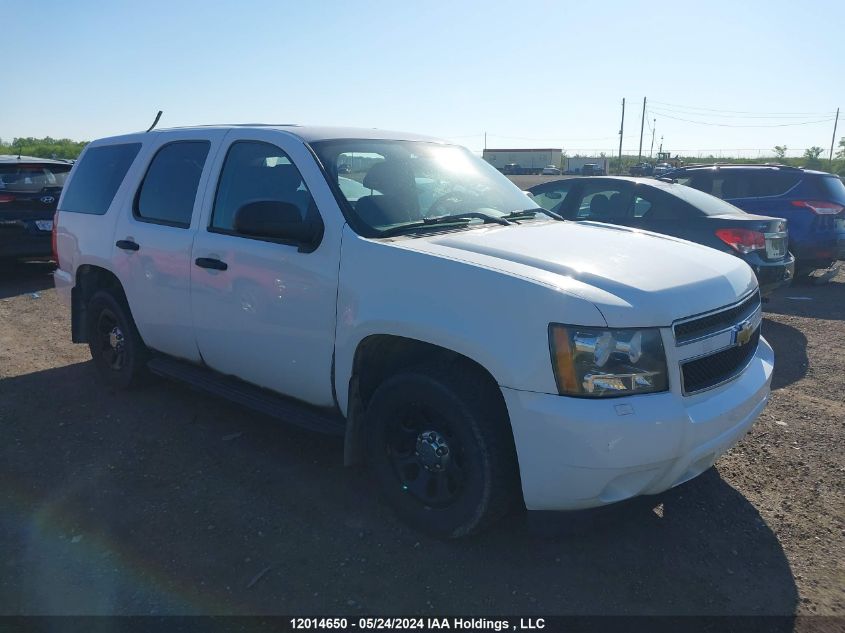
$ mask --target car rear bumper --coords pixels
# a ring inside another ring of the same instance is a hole
[[[52,255],[51,236],[50,232],[16,232],[5,233],[0,229],[0,257],[10,257],[14,258],[23,257],[48,257]]]
[[[765,296],[769,295],[779,288],[790,285],[795,275],[795,259],[791,254],[789,258],[776,262],[756,262],[750,264],[757,278],[760,289],[761,295]]]
[[[773,350],[762,337],[751,362],[741,375],[722,387],[691,397],[684,397],[672,392],[606,400],[582,399],[502,388],[510,416],[518,458],[525,504],[528,510],[571,510],[600,506],[645,494],[656,494],[694,478],[712,466],[715,460],[741,439],[759,415],[768,401],[774,358]]]

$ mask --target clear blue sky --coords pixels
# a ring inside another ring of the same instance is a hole
[[[617,147],[621,97],[627,97],[624,148],[636,152],[643,95],[653,103],[649,118],[657,118],[657,139],[673,150],[830,146],[833,122],[777,127],[727,127],[723,125],[770,125],[830,119],[837,106],[845,107],[845,4],[842,0],[661,2],[583,1],[341,1],[83,0],[0,0],[3,34],[0,50],[6,71],[0,94],[0,138],[49,135],[84,140],[146,128],[159,108],[165,111],[161,126],[230,122],[295,122],[402,129],[442,136],[479,151],[487,130],[489,147],[561,146],[568,150]],[[677,119],[723,124],[703,125]]]

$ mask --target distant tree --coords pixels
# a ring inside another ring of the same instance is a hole
[[[803,157],[806,162],[806,166],[811,167],[816,167],[820,166],[820,161],[819,159],[824,150],[823,148],[817,146],[813,146],[805,150]]]
[[[787,150],[788,150],[787,146],[783,145],[778,145],[773,148],[776,156],[779,160],[783,160],[785,158]]]
[[[845,159],[845,137],[842,137],[839,142],[838,145],[841,149],[837,151],[836,156],[837,158],[841,159]]]
[[[47,158],[63,158],[68,159],[77,158],[87,142],[80,142],[67,139],[55,139],[51,137],[40,138],[14,138],[11,143],[5,142],[0,142],[0,154],[19,154]]]

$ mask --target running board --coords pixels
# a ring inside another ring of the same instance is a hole
[[[330,435],[344,435],[346,420],[336,411],[316,407],[283,396],[232,377],[226,376],[210,369],[168,357],[156,356],[147,363],[148,369],[154,374],[184,382],[192,387],[308,430]]]

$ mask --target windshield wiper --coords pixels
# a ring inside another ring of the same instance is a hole
[[[511,220],[531,219],[539,212],[543,213],[556,220],[565,221],[565,218],[558,214],[541,207],[535,208],[514,211],[503,216],[504,219]]]
[[[468,224],[471,219],[480,219],[485,223],[495,223],[503,225],[511,225],[506,216],[499,217],[479,212],[466,212],[447,215],[423,218],[422,220],[399,226],[393,227],[382,232],[382,237],[387,237],[405,232],[411,230],[447,224]]]

